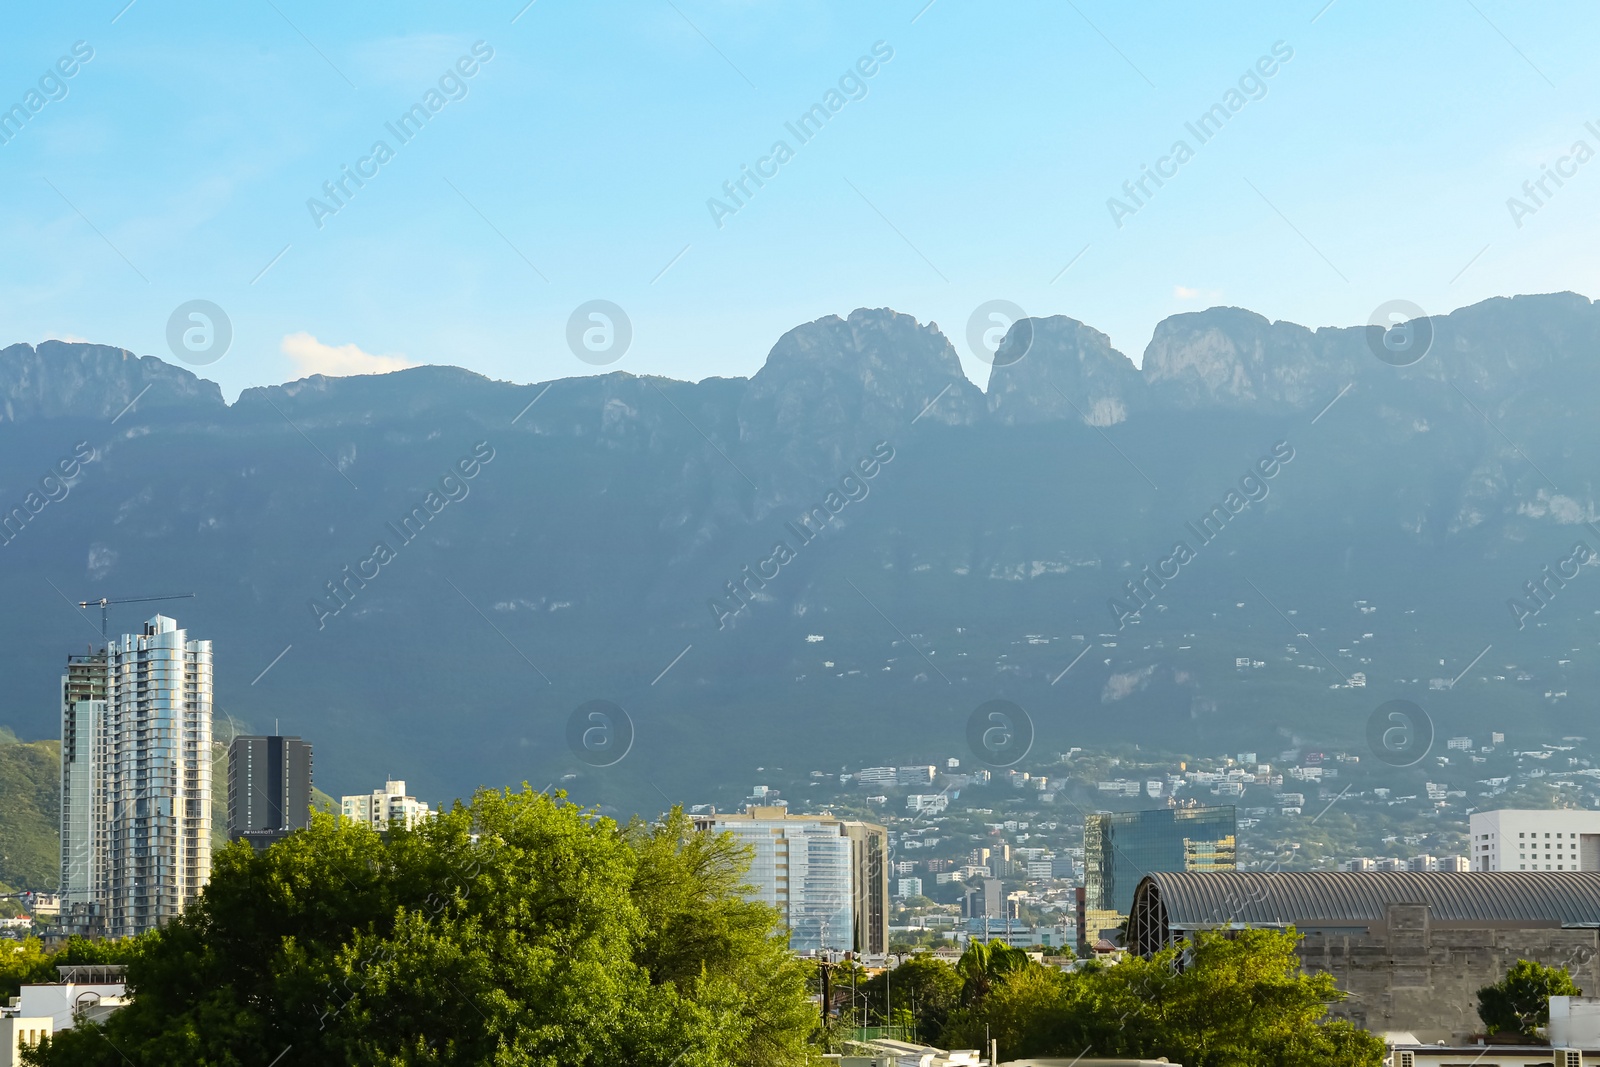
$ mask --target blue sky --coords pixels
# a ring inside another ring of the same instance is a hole
[[[118,0],[11,9],[0,41],[0,109],[51,96],[0,149],[0,344],[63,336],[169,358],[167,322],[179,304],[205,298],[226,311],[234,336],[226,357],[198,370],[226,392],[331,371],[443,362],[520,383],[595,372],[568,349],[567,320],[581,303],[604,298],[626,309],[634,339],[615,369],[685,378],[753,374],[781,332],[820,316],[885,305],[941,325],[980,385],[988,372],[961,339],[974,307],[1000,297],[1036,315],[1067,314],[1103,330],[1136,361],[1163,316],[1225,303],[1313,326],[1358,324],[1392,298],[1439,313],[1495,295],[1568,289],[1594,295],[1600,160],[1561,164],[1569,175],[1532,205],[1521,189],[1584,142],[1600,151],[1600,99],[1590,54],[1600,10],[1488,0],[1393,5],[1361,0],[1215,5],[935,1],[618,0],[604,5],[541,0],[459,6],[250,0],[237,5]],[[1242,104],[1203,145],[1185,126],[1220,102],[1278,41],[1294,53],[1235,99]],[[1115,220],[1106,202],[1184,139],[1194,153],[1133,212]],[[783,140],[793,154],[733,213],[714,219],[709,203]],[[307,203],[346,166],[377,170],[336,212],[316,219]],[[387,127],[444,78],[440,109],[404,144]],[[803,144],[787,127],[849,75],[823,128]],[[94,53],[69,79],[44,78],[82,40]],[[856,71],[878,41],[893,57]],[[1510,196],[1536,208],[1512,218]],[[371,161],[380,139],[393,158]]]

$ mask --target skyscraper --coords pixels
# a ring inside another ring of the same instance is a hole
[[[841,824],[843,835],[850,840],[852,848],[851,863],[852,899],[855,951],[876,955],[888,952],[889,862],[887,852],[888,845],[886,828],[881,825],[855,821],[846,821]]]
[[[90,905],[95,901],[96,857],[104,846],[104,825],[97,815],[97,798],[100,785],[96,775],[101,753],[106,702],[106,658],[104,652],[69,656],[66,673],[62,676],[61,900],[64,913],[74,905]]]
[[[1085,821],[1085,919],[1079,930],[1080,947],[1086,948],[1102,937],[1114,939],[1115,930],[1128,916],[1135,888],[1146,874],[1161,872],[1236,870],[1236,812],[1233,806],[1199,807],[1168,807],[1134,812],[1090,814]]]
[[[847,951],[876,954],[886,952],[888,936],[888,893],[887,832],[882,826],[819,815],[790,815],[783,806],[751,806],[739,814],[695,816],[695,829],[712,832],[728,831],[754,851],[748,879],[757,888],[754,897],[777,908],[782,915],[795,951]]]
[[[211,825],[212,643],[189,638],[173,619],[156,614],[137,635],[124,635],[112,642],[103,657],[70,657],[63,685],[63,744],[62,853],[63,887],[79,905],[78,919],[92,916],[92,927],[114,937],[130,936],[164,925],[192,903],[210,876]],[[97,670],[103,671],[103,687],[94,681]]]
[[[246,839],[257,848],[267,847],[291,832],[308,827],[312,779],[312,746],[298,737],[241,735],[234,738],[229,751],[228,802],[228,832],[230,840]]]

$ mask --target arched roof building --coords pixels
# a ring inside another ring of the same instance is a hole
[[[1449,872],[1178,872],[1149,874],[1136,887],[1128,928],[1128,949],[1146,956],[1203,930],[1293,927],[1303,938],[1297,951],[1305,971],[1329,971],[1349,997],[1333,1011],[1373,1031],[1411,1031],[1423,1040],[1465,1039],[1481,1027],[1476,1015],[1476,990],[1499,980],[1519,958],[1567,968],[1585,991],[1600,993],[1600,872],[1493,871]]]

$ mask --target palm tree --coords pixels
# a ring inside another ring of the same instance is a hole
[[[984,999],[994,984],[1005,975],[1025,969],[1030,965],[1031,959],[1024,950],[1011,947],[1002,941],[994,940],[986,943],[974,940],[958,961],[956,969],[963,979],[961,1002],[964,1006],[975,1005]]]

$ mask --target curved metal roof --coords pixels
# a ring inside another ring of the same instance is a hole
[[[1169,928],[1190,929],[1226,925],[1350,925],[1384,921],[1386,904],[1423,903],[1430,905],[1433,922],[1554,923],[1569,927],[1600,927],[1600,872],[1329,872],[1311,872],[1172,872],[1147,875],[1136,892],[1136,904],[1153,882]]]

